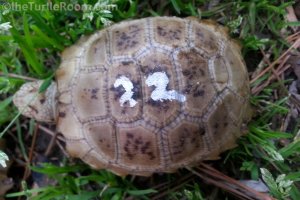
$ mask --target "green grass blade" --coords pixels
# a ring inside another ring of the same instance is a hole
[[[291,155],[296,154],[296,152],[300,152],[300,140],[293,142],[288,145],[285,147],[279,150],[279,152],[283,157],[287,157]]]
[[[29,29],[28,21],[27,16],[24,12],[23,14],[23,28],[24,32],[25,40],[27,44],[30,49],[34,49],[34,47],[31,39],[31,35]]]
[[[38,37],[39,36],[45,44],[46,43],[47,43],[51,45],[55,48],[61,51],[64,49],[64,46],[62,45],[57,41],[56,40],[49,37],[44,33],[35,25],[31,25],[32,30],[34,30]]]
[[[0,42],[4,42],[12,40],[13,37],[9,35],[0,35]]]
[[[41,93],[45,92],[48,87],[49,87],[52,82],[52,79],[54,75],[50,76],[49,78],[45,79],[41,86],[40,87],[38,91],[40,93]]]
[[[132,195],[135,196],[147,195],[148,194],[155,193],[158,191],[151,189],[147,189],[143,190],[128,190],[127,192]]]
[[[286,180],[287,179],[294,181],[300,181],[300,170],[299,172],[294,172],[290,173],[286,176]]]
[[[12,97],[9,97],[4,100],[0,102],[0,111],[5,109],[12,101]]]
[[[71,195],[67,195],[66,198],[70,200],[81,200],[86,199],[86,200],[95,198],[98,194],[100,192],[96,191],[91,192],[85,191],[87,192],[82,192],[81,194]]]
[[[26,161],[28,161],[28,158],[25,147],[22,137],[22,133],[20,124],[19,120],[16,120],[16,124],[17,132],[18,143],[20,147],[22,154]]]
[[[251,2],[249,8],[249,21],[251,32],[254,33],[255,31],[255,27],[256,23],[255,25],[256,19],[256,6],[255,2]]]
[[[34,189],[29,190],[25,191],[18,192],[12,193],[7,194],[6,197],[9,198],[15,197],[24,196],[28,193],[37,193],[50,190],[50,189],[54,189],[56,187],[51,186],[47,186],[49,187],[46,187]]]
[[[45,71],[43,66],[40,62],[37,56],[36,51],[33,46],[29,46],[31,45],[27,43],[29,36],[24,36],[26,37],[21,36],[18,31],[14,28],[10,28],[12,29],[10,30],[14,39],[19,45],[22,51],[24,56],[27,63],[32,69],[32,70],[40,76],[44,75]],[[25,39],[26,38],[28,39]]]
[[[30,13],[29,11],[30,16],[35,20],[35,25],[44,32],[48,34],[46,35],[51,35],[51,38],[61,44],[64,44],[70,42],[68,41],[58,34],[57,30],[53,29],[53,27],[46,23],[44,21],[39,12],[35,12],[31,11]]]
[[[180,6],[178,5],[182,2],[178,2],[177,0],[171,0],[171,2],[174,8],[179,15],[181,12]]]

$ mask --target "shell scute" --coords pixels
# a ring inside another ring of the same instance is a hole
[[[162,95],[168,93],[168,91],[174,91],[178,90],[178,82],[176,72],[173,65],[171,56],[165,53],[153,50],[152,51],[139,59],[139,63],[141,70],[141,74],[143,86],[144,96],[144,101],[143,112],[145,120],[153,122],[154,125],[161,127],[171,122],[178,114],[180,110],[180,102],[173,100],[168,100],[164,99],[158,100],[154,100],[152,97],[156,89],[157,91],[161,87]],[[150,86],[148,81],[150,77],[159,77],[159,75],[164,75],[160,73],[164,73],[166,78],[166,82],[152,82]]]
[[[108,122],[99,122],[95,123],[89,123],[84,126],[83,131],[87,141],[91,147],[92,148],[97,152],[102,159],[100,160],[107,161],[112,161],[116,160],[116,143],[115,128],[114,128],[112,123]]]
[[[138,67],[136,63],[132,61],[119,61],[114,64],[110,67],[108,77],[109,77],[108,84],[109,92],[108,90],[109,98],[109,102],[111,110],[111,115],[119,122],[132,122],[142,118],[142,87],[141,78],[138,70],[136,70]],[[129,99],[133,102],[127,101],[125,101]]]
[[[76,115],[80,121],[85,121],[90,118],[99,117],[103,117],[107,115],[108,111],[106,100],[107,94],[105,94],[105,74],[107,73],[100,69],[99,71],[88,72],[86,73],[82,71],[78,74],[74,83],[73,82],[72,98],[73,102],[72,104],[75,111]]]
[[[241,57],[240,53],[235,45],[236,44],[228,44],[226,48],[225,47],[224,56],[222,57],[226,58],[228,71],[229,73],[229,86],[235,90],[238,94],[246,98],[249,94],[249,80],[247,70],[244,66],[246,66],[245,65]]]
[[[242,123],[236,123],[235,119],[233,119],[231,114],[238,110],[232,111],[232,110],[236,105],[237,102],[233,101],[228,101],[231,97],[231,93],[225,90],[218,98],[212,106],[212,108],[208,115],[208,119],[205,119],[208,129],[208,134],[210,134],[210,138],[218,138],[211,142],[213,149],[211,149],[212,153],[215,150],[221,152],[231,148],[235,147],[235,140],[243,134],[245,134],[241,130]],[[230,107],[229,105],[230,102]]]
[[[111,46],[111,55],[114,56],[122,56],[131,55],[138,51],[141,48],[146,44],[146,35],[145,20],[142,20],[145,22],[137,21],[139,20],[136,20],[132,21],[127,21],[111,28],[110,32],[111,38],[110,42]]]
[[[219,45],[218,45],[220,38],[217,37],[213,30],[211,30],[209,29],[213,27],[211,25],[209,26],[205,26],[204,24],[200,24],[200,23],[194,20],[193,22],[192,20],[192,38],[193,38],[192,42],[194,45],[196,47],[203,50],[210,55],[216,54],[219,50]]]
[[[83,65],[87,65],[85,66],[86,68],[91,67],[95,67],[101,65],[105,65],[108,61],[108,49],[109,49],[107,41],[108,40],[107,33],[105,32],[100,32],[92,37],[89,41],[90,43],[90,45],[86,47],[86,49],[84,53],[84,58],[82,58],[82,61]]]
[[[81,128],[82,124],[78,122],[74,114],[70,105],[60,105],[58,109],[58,113],[64,113],[62,118],[60,115],[57,121],[57,126],[58,132],[61,132],[68,141],[68,139],[73,140],[79,140],[84,139],[84,136],[81,130]],[[74,135],[74,130],[76,130],[75,134]]]
[[[183,93],[187,96],[187,101],[185,105],[185,110],[192,115],[201,116],[210,102],[212,98],[216,93],[213,86],[210,76],[208,65],[208,61],[198,52],[192,48],[188,50],[184,50],[180,51],[177,55],[177,62],[181,69],[181,73],[182,79],[181,79],[183,87]]]
[[[143,169],[156,168],[160,167],[161,163],[159,145],[159,140],[157,134],[154,133],[142,126],[135,126],[131,127],[118,127],[118,138],[119,162],[126,166],[133,168],[139,168]]]
[[[172,48],[185,45],[186,41],[187,34],[186,29],[186,25],[185,21],[175,17],[171,24],[169,18],[157,18],[152,21],[154,40],[157,44],[161,44]]]
[[[179,124],[171,130],[172,132],[173,133],[168,135],[168,142],[169,144],[171,161],[174,163],[179,163],[183,165],[187,162],[190,158],[200,154],[204,155],[208,153],[208,149],[204,139],[205,137],[206,131],[204,126],[203,125],[190,122],[182,122]]]

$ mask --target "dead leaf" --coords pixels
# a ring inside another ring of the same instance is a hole
[[[259,179],[258,181],[252,180],[242,180],[238,181],[240,182],[246,186],[247,186],[253,189],[258,192],[262,192],[265,193],[269,192],[269,189],[268,188],[263,181]]]

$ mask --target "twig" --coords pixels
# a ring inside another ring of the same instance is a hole
[[[221,188],[227,191],[240,198],[250,200],[275,200],[275,199],[266,194],[258,192],[229,177],[204,163],[201,163],[199,167],[195,170],[188,168],[191,172],[195,174],[201,178],[205,181]]]
[[[34,149],[36,142],[37,134],[38,126],[40,125],[36,124],[35,127],[32,140],[30,150],[29,152],[27,166],[26,164],[25,171],[23,176],[23,180],[26,180],[30,173],[30,169],[29,168],[30,164],[32,161]]]
[[[291,43],[297,39],[297,37],[298,39],[300,35],[300,31],[299,31],[293,34],[288,36],[288,38],[287,36],[285,40],[290,43]]]
[[[66,151],[63,145],[57,140],[56,143],[60,149],[62,153],[63,153],[66,158],[70,158],[70,156]]]
[[[25,76],[15,74],[11,73],[6,73],[0,72],[0,76],[3,76],[8,77],[21,79],[29,81],[37,81],[38,79],[33,78]]]
[[[252,94],[257,94],[261,91],[268,85],[269,85],[271,81],[273,81],[275,78],[280,81],[281,80],[279,76],[286,70],[291,66],[289,65],[285,65],[290,56],[290,55],[287,54],[295,48],[297,49],[300,45],[300,37],[299,37],[290,48],[286,51],[277,59],[266,68],[250,81],[250,83],[253,83],[258,79],[271,70],[273,72],[271,76],[265,81],[259,85],[256,86],[251,89]],[[279,64],[277,68],[278,69],[274,69],[275,65],[276,65]]]
[[[289,22],[297,22],[298,20],[295,14],[295,12],[293,6],[289,6],[285,9],[287,10],[286,20]],[[297,27],[290,26],[290,27],[294,32],[297,31]]]
[[[280,61],[293,49],[295,49],[299,47],[300,45],[300,38],[298,38],[290,48],[286,51],[278,58],[270,65],[266,68],[258,75],[250,81],[251,85],[253,83],[261,77],[275,66]]]
[[[56,143],[65,156],[68,158],[70,157],[63,146],[64,145],[61,145],[59,141],[63,142],[64,144],[65,142],[65,138],[61,136],[58,135],[58,133],[51,130],[46,127],[45,127],[41,125],[40,124],[39,129],[40,129],[46,133],[52,136],[52,138],[50,143],[52,143],[52,144],[48,146],[47,150],[45,152],[46,157],[50,152],[51,149],[54,144],[53,142],[57,142]]]
[[[280,63],[276,70],[273,68],[271,69],[273,73],[265,82],[260,85],[257,86],[252,88],[251,91],[252,94],[256,94],[263,90],[266,86],[270,84],[270,82],[274,80],[275,78],[279,81],[282,79],[278,76],[290,67],[292,65],[287,65],[285,66],[286,61],[289,59],[290,55],[285,56],[283,59]]]
[[[55,137],[56,133],[48,128],[42,125],[39,125],[39,129],[40,129],[46,133],[52,136],[53,137]],[[65,139],[62,137],[59,136],[55,138],[59,140],[65,142]]]
[[[255,71],[253,72],[252,77],[256,77],[258,73],[259,74],[264,68],[266,63],[270,64],[268,63],[270,63],[269,59],[271,55],[271,47],[265,54],[261,49],[261,52],[263,52],[263,58],[258,65]]]
[[[55,144],[57,135],[57,131],[55,131],[54,135],[51,139],[47,148],[44,154],[47,158],[50,154],[52,149]]]
[[[193,174],[189,174],[180,178],[174,182],[170,184],[170,182],[169,182],[162,184],[158,185],[152,189],[157,189],[158,191],[158,193],[153,196],[151,196],[151,200],[154,200],[163,199],[164,195],[165,196],[172,191],[175,191],[182,187],[192,180],[193,180]]]

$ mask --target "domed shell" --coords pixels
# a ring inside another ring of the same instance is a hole
[[[72,156],[78,157],[93,167],[99,169],[104,168],[120,175],[132,174],[148,176],[155,172],[172,172],[179,168],[194,165],[202,160],[217,159],[220,152],[235,146],[236,139],[244,133],[244,125],[250,119],[249,92],[248,74],[240,53],[240,48],[228,36],[223,27],[210,22],[202,22],[192,18],[183,19],[174,17],[152,17],[118,23],[84,38],[63,52],[61,65],[56,74],[59,94],[58,101],[58,117],[57,122],[58,130],[65,136],[67,149]]]

